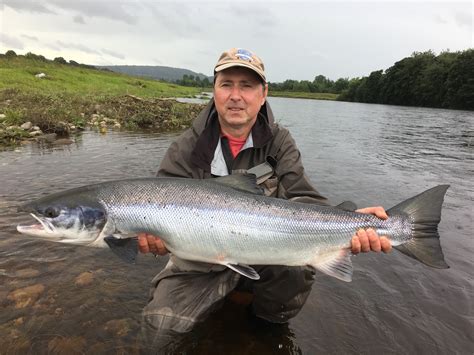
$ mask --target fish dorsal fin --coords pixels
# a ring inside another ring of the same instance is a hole
[[[224,265],[242,275],[247,277],[253,280],[259,280],[260,278],[259,274],[251,267],[247,265],[241,264],[231,264],[229,263]]]
[[[352,252],[348,249],[342,249],[334,252],[328,253],[324,255],[319,255],[310,265],[316,269],[328,275],[339,279],[346,282],[351,282],[352,280],[353,267],[352,262],[350,258]]]
[[[234,174],[220,177],[213,179],[213,181],[220,184],[234,189],[240,191],[259,195],[263,195],[264,193],[262,188],[257,185],[256,175],[252,174]]]
[[[357,209],[357,205],[354,202],[350,201],[345,201],[336,206],[335,207],[342,210],[346,211],[353,212]]]
[[[138,242],[137,237],[123,239],[115,237],[113,234],[108,236],[103,239],[113,252],[121,259],[128,263],[135,264],[138,251]]]

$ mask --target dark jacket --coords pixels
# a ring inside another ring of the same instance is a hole
[[[301,155],[295,143],[288,130],[275,123],[274,116],[267,101],[261,109],[257,120],[252,130],[254,147],[243,150],[237,155],[232,164],[232,173],[243,172],[269,160],[273,166],[273,174],[261,184],[266,194],[276,197],[311,203],[328,204],[327,199],[321,195],[311,184],[305,173],[301,159]],[[171,176],[203,179],[213,177],[211,173],[211,165],[216,147],[220,138],[220,128],[213,100],[211,100],[207,106],[194,121],[192,127],[179,136],[169,147],[159,167],[158,176]]]

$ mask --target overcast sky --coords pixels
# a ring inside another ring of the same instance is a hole
[[[101,65],[162,65],[185,68],[211,76],[216,61],[222,51],[232,47],[251,49],[264,60],[268,81],[279,82],[286,79],[313,80],[318,73],[330,78],[366,76],[375,70],[386,69],[399,60],[417,51],[433,50],[437,54],[444,50],[456,51],[473,48],[473,1],[462,2],[440,1],[431,2],[393,1],[362,2],[358,1],[314,1],[310,2],[286,1],[157,1],[135,0],[120,1],[90,0],[83,1],[65,0],[0,0],[0,53],[12,48],[19,54],[30,52],[41,54],[50,59],[59,56],[82,63]]]

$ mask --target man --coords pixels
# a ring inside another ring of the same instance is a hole
[[[263,63],[259,57],[247,50],[234,48],[221,54],[214,70],[214,98],[194,122],[193,126],[172,143],[160,165],[158,175],[204,179],[236,173],[248,172],[256,174],[258,183],[263,187],[266,195],[308,203],[328,204],[327,200],[316,191],[305,174],[300,154],[288,130],[276,124],[270,106],[266,100],[268,91]],[[216,309],[234,289],[252,294],[250,309],[255,316],[276,323],[283,323],[298,313],[309,295],[314,278],[314,272],[310,267],[254,266],[261,278],[258,282],[248,279],[223,266],[186,261],[171,255],[168,265],[153,281],[152,297],[143,314],[145,323],[157,334],[168,331],[186,332]],[[358,230],[351,240],[352,253],[372,251],[390,251],[391,245],[387,238],[378,236],[373,230]],[[167,253],[166,247],[158,237],[142,234],[139,238],[140,251],[163,255]],[[382,207],[371,207],[357,211],[373,214],[383,219],[388,218]]]

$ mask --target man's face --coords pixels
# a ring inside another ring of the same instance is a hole
[[[262,82],[259,79],[258,75],[251,70],[241,67],[232,67],[217,73],[214,88],[214,100],[220,123],[222,128],[240,129],[246,126],[252,127],[256,120],[258,112],[265,101],[267,95],[268,89],[267,85],[263,86]]]

